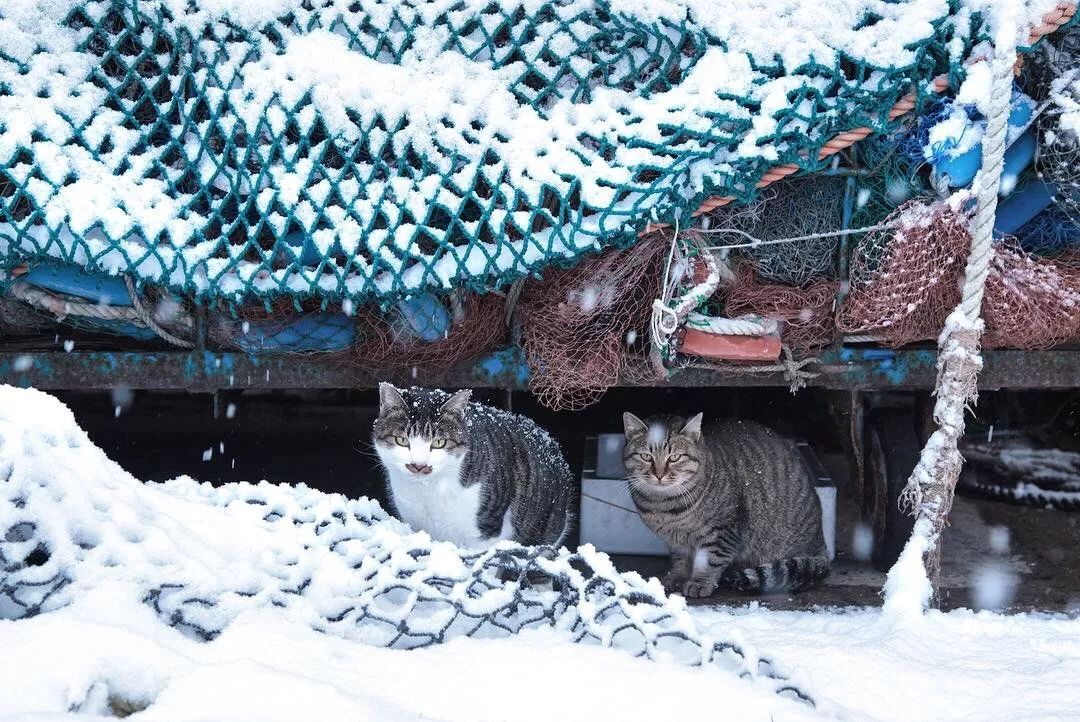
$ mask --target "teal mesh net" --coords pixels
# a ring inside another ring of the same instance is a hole
[[[962,2],[820,3],[782,13],[765,3],[739,3],[730,18],[701,2],[641,4],[619,2],[476,0],[389,3],[327,0],[227,5],[196,0],[68,0],[38,8],[25,0],[13,0],[0,10],[0,267],[51,259],[136,278],[203,301],[264,302],[283,297],[328,303],[387,301],[431,287],[488,291],[553,263],[567,265],[587,253],[631,244],[651,220],[683,222],[710,195],[749,201],[766,169],[790,162],[809,172],[824,167],[818,151],[835,134],[859,126],[888,130],[887,109],[912,89],[922,101],[929,79],[942,72],[959,73],[968,50],[985,35],[984,22]]]

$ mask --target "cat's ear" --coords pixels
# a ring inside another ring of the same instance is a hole
[[[471,398],[471,389],[465,389],[455,393],[440,407],[440,414],[450,414],[463,415]]]
[[[695,442],[701,440],[701,430],[703,413],[699,412],[686,423],[680,432],[680,434],[685,436]]]
[[[379,399],[380,407],[379,412],[382,416],[389,410],[396,407],[405,407],[405,402],[399,390],[391,384],[387,382],[380,382],[379,387]]]
[[[629,412],[624,412],[623,416],[624,432],[626,438],[629,439],[638,436],[645,435],[648,431],[648,426],[640,418]]]

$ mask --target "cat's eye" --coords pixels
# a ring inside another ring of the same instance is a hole
[[[685,458],[685,454],[673,454],[668,457],[668,461],[674,463],[678,462]]]
[[[403,436],[398,435],[394,437],[395,443],[400,446],[409,446],[409,442],[407,438]]]
[[[432,449],[443,449],[446,445],[446,439],[442,438],[436,438],[432,440],[431,445],[430,445]]]
[[[647,462],[651,462],[653,459],[652,455],[648,453],[639,453],[638,455],[643,461]]]

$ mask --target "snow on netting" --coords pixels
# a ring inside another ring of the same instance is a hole
[[[898,347],[914,341],[936,339],[947,318],[960,301],[964,270],[971,244],[965,194],[956,194],[948,204],[911,201],[892,214],[892,228],[866,234],[853,251],[849,292],[837,314],[837,328],[846,333],[870,333],[889,346]],[[981,344],[988,348],[1045,349],[1080,336],[1080,268],[1069,260],[1039,257],[1026,252],[1010,238],[996,242],[982,305],[982,315],[986,325]]]
[[[142,484],[104,456],[89,440],[66,407],[43,392],[0,386],[0,619],[19,619],[59,609],[83,592],[109,584],[149,605],[164,622],[197,639],[213,640],[240,612],[259,607],[278,607],[292,620],[308,623],[317,631],[384,647],[417,648],[463,636],[496,637],[543,625],[563,630],[575,641],[619,648],[636,655],[694,665],[709,665],[810,702],[810,695],[783,678],[771,663],[732,639],[714,639],[701,634],[681,598],[666,598],[657,580],[617,572],[607,557],[586,546],[576,553],[503,544],[484,552],[469,552],[409,530],[372,501],[322,493],[304,486],[229,484],[217,488],[184,478],[161,484]]]
[[[825,165],[818,152],[832,136],[857,126],[885,130],[890,106],[911,89],[924,98],[928,80],[940,72],[958,73],[970,48],[987,35],[978,3],[834,1],[793,5],[765,2],[582,0],[359,3],[348,0],[245,2],[96,0],[7,0],[0,15],[0,265],[50,258],[116,273],[202,298],[236,300],[281,296],[362,302],[439,286],[485,291],[555,261],[564,263],[603,247],[629,245],[650,220],[687,222],[702,198],[717,195],[749,200],[766,169],[787,162],[812,171]],[[1032,23],[1055,3],[1031,0],[1025,18]]]
[[[1076,70],[1080,65],[1080,27],[1073,25],[1071,29],[1044,46],[1035,58],[1029,73],[1043,91],[1049,106],[1039,119],[1041,142],[1038,164],[1040,177],[1052,184],[1055,194],[1055,204],[1058,212],[1067,217],[1073,242],[1080,237],[1080,141],[1080,73]]]

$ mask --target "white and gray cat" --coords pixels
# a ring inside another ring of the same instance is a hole
[[[829,562],[821,525],[821,509],[810,476],[794,444],[767,427],[748,421],[722,422],[702,429],[702,413],[688,420],[678,417],[654,417],[645,422],[628,412],[623,417],[626,440],[624,458],[631,495],[644,522],[668,544],[672,551],[672,569],[664,580],[665,587],[689,597],[706,597],[722,586],[748,592],[796,591],[812,587],[828,574]]]
[[[388,498],[397,517],[415,529],[427,531],[434,539],[450,541],[466,548],[483,548],[507,538],[522,544],[562,546],[566,542],[573,523],[574,484],[571,471],[556,442],[531,419],[470,401],[471,391],[463,390],[451,395],[439,390],[413,388],[400,390],[388,383],[380,383],[380,413],[373,426],[374,445],[386,473]]]

